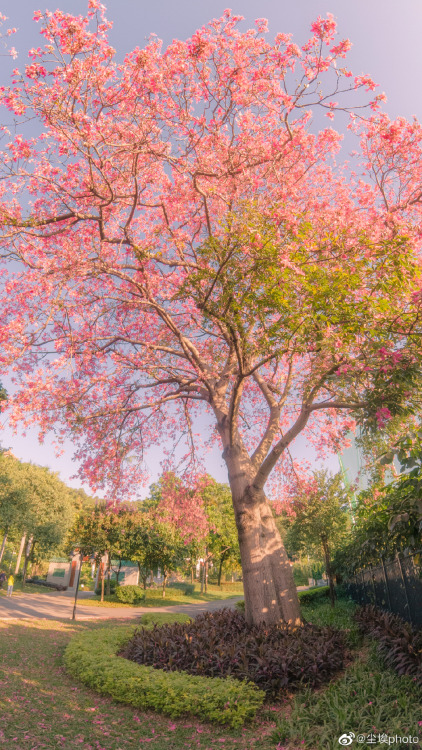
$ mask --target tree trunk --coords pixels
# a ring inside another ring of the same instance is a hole
[[[333,608],[335,605],[336,594],[335,592],[334,583],[331,568],[330,552],[327,539],[324,538],[322,541],[324,552],[326,571],[329,583],[329,590],[331,605]]]
[[[191,568],[191,584],[194,584],[194,566],[192,563]]]
[[[33,544],[33,537],[31,536],[26,547],[24,563],[22,581],[22,587],[24,587],[26,582],[27,569],[29,560],[31,553],[32,552],[35,545],[35,541]]]
[[[110,569],[111,571],[111,556],[109,552],[107,552],[107,595],[110,596],[111,590],[111,586],[110,582],[111,578],[111,574]]]
[[[298,597],[292,570],[269,504],[263,491],[254,487],[248,479],[248,473],[251,467],[247,463],[248,459],[236,448],[224,450],[223,456],[227,464],[239,541],[245,598],[245,614],[248,624],[257,624],[261,622],[268,624],[284,622],[297,627],[302,622]]]
[[[0,552],[0,564],[1,562],[3,557],[6,544],[7,541],[8,533],[6,532],[3,537],[3,539]]]
[[[121,570],[122,565],[122,561],[120,558],[118,569],[116,573],[116,586],[120,585],[119,584],[119,577]]]
[[[22,555],[26,539],[26,532],[22,537],[17,558],[14,575],[16,576],[19,572],[19,569]]]
[[[104,563],[101,559],[99,570],[99,572],[101,583],[101,602],[104,602]]]
[[[206,546],[205,550],[204,571],[204,592],[207,593],[208,579],[208,566],[209,562],[208,557],[208,549]]]
[[[200,590],[201,596],[204,592],[204,575],[205,575],[204,571],[205,567],[204,565],[204,561],[201,560],[200,563],[200,578],[201,586]]]
[[[144,568],[141,571],[141,567],[139,565],[139,574],[142,581],[144,591],[146,591],[149,572]]]
[[[222,569],[225,558],[227,554],[227,551],[224,551],[220,557],[218,575],[218,586],[220,587],[221,585]]]
[[[165,598],[166,593],[165,590],[166,588],[167,574],[164,570],[163,572],[163,577],[162,594],[162,598]]]

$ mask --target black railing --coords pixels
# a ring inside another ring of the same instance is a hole
[[[387,561],[381,560],[379,566],[366,568],[353,576],[346,584],[346,589],[353,600],[362,605],[371,604],[399,615],[418,628],[422,628],[422,550],[408,555],[401,555],[397,554],[395,559]]]

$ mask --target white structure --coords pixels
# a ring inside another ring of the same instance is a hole
[[[52,560],[49,564],[49,567],[47,575],[47,582],[61,585],[67,587],[68,590],[73,591],[75,590],[77,582],[80,559],[79,553],[75,553],[70,561],[66,561],[63,558],[56,561]]]
[[[139,585],[139,571],[137,566],[135,563],[128,561],[122,561],[119,574],[119,585]],[[107,555],[103,555],[97,569],[95,584],[95,588],[97,588],[98,583],[101,570],[103,570],[105,576],[106,574],[108,560]],[[116,580],[119,569],[119,565],[118,561],[112,560],[111,563],[111,579]]]

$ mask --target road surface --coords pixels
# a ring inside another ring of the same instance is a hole
[[[37,618],[35,619],[67,620],[71,619],[73,608],[74,598],[64,593],[34,594],[19,594],[10,598],[0,597],[0,620]],[[229,599],[207,602],[200,602],[193,604],[184,604],[165,607],[106,607],[90,606],[84,603],[77,606],[76,620],[135,618],[147,613],[158,612],[177,612],[195,615],[205,611],[210,611],[224,607],[233,608],[237,600],[242,597],[237,596]]]

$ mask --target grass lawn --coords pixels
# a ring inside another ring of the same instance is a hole
[[[64,670],[62,658],[65,646],[76,632],[89,630],[95,640],[95,629],[107,627],[107,622],[70,623],[42,620],[0,621],[0,747],[22,750],[120,750],[150,748],[154,750],[290,750],[301,748],[328,750],[339,747],[338,738],[344,732],[380,731],[391,735],[403,733],[408,729],[422,737],[420,693],[409,678],[399,678],[395,673],[385,669],[371,646],[361,642],[350,619],[354,607],[352,603],[340,599],[333,611],[327,602],[302,607],[306,619],[321,625],[333,624],[348,630],[350,645],[357,647],[356,656],[341,676],[327,687],[313,693],[307,690],[293,696],[288,696],[277,705],[265,705],[255,724],[237,732],[197,721],[191,718],[172,720],[151,712],[143,712],[100,696],[69,677]],[[385,748],[386,744],[364,745],[360,747]],[[159,613],[158,618],[169,618],[173,616]],[[110,626],[126,622],[113,620]]]
[[[81,599],[78,603],[88,606],[109,607],[153,607],[168,606],[223,600],[243,595],[243,584],[223,586],[209,585],[207,593],[200,594],[200,585],[196,583],[194,594],[185,595],[181,590],[171,588],[167,588],[165,598],[162,598],[162,589],[147,589],[145,593],[147,598],[138,605],[127,604],[120,602],[114,593],[109,596],[105,595],[104,602],[100,602],[100,596],[96,596],[85,599]]]
[[[15,580],[13,591],[13,596],[23,594],[27,595],[33,593],[52,594],[56,594],[57,591],[48,587],[44,586],[40,586],[36,584],[31,584],[27,583],[24,588],[22,585],[22,580]],[[3,589],[0,589],[0,596],[7,596],[7,582],[6,582]]]
[[[67,623],[43,620],[0,621],[0,747],[19,750],[77,750],[138,750],[144,748],[151,750],[250,750],[273,750],[274,745],[269,736],[275,725],[273,721],[263,720],[260,725],[236,732],[197,721],[192,718],[173,720],[151,712],[141,712],[100,696],[72,680],[64,670],[62,658],[64,649],[71,637],[82,629],[90,629],[94,640],[96,627],[106,627],[104,623]],[[113,621],[112,628],[119,621]]]
[[[361,649],[355,662],[346,669],[343,675],[326,688],[315,693],[306,690],[296,695],[291,703],[289,714],[277,719],[277,728],[272,734],[274,746],[280,750],[296,750],[296,748],[334,750],[339,747],[339,736],[351,730],[357,736],[361,734],[374,736],[377,740],[362,744],[361,747],[381,749],[388,746],[388,741],[377,742],[378,735],[419,737],[422,742],[422,693],[410,677],[399,677],[395,672],[385,669],[376,653],[375,643]],[[396,747],[405,745],[397,742]]]
[[[422,692],[410,677],[400,677],[393,671],[385,668],[382,661],[376,652],[376,644],[362,640],[354,623],[350,618],[356,606],[351,602],[340,598],[334,610],[328,603],[301,606],[305,619],[319,625],[331,625],[348,630],[348,640],[352,653],[353,660],[340,677],[330,683],[327,687],[314,692],[307,689],[292,698],[287,712],[278,714],[276,719],[277,729],[272,733],[273,747],[279,750],[315,749],[334,750],[340,747],[338,740],[341,735],[348,732],[376,736],[384,734],[391,737],[409,735],[418,736],[422,746]],[[386,742],[374,742],[360,744],[356,747],[381,749],[389,746]]]

